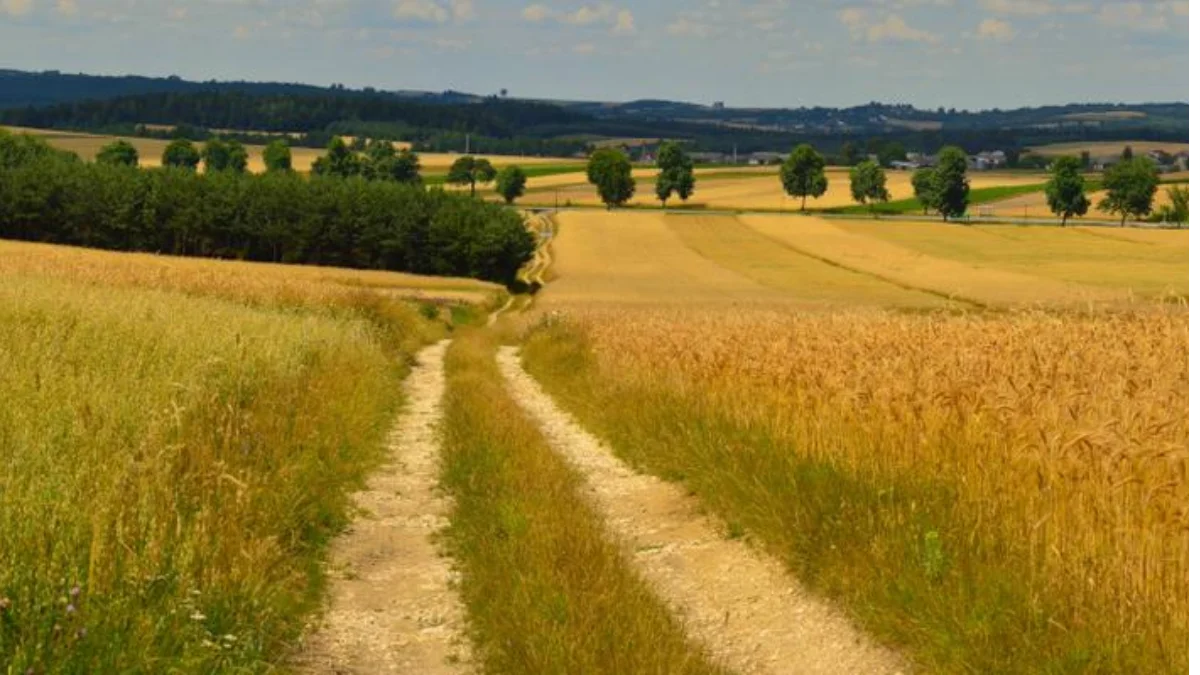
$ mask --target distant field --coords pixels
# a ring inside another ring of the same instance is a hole
[[[1186,143],[1175,143],[1151,141],[1118,141],[1114,142],[1089,142],[1053,144],[1029,148],[1028,153],[1049,156],[1076,155],[1087,150],[1093,158],[1120,155],[1127,146],[1132,148],[1135,153],[1142,154],[1155,150],[1159,150],[1173,154],[1188,152],[1190,146]]]
[[[713,169],[708,172],[698,170],[696,192],[686,204],[693,207],[726,210],[766,210],[799,211],[800,201],[785,196],[779,179],[777,167],[758,167],[742,171],[732,171],[728,169]],[[526,205],[542,205],[565,204],[580,206],[600,206],[601,202],[594,187],[584,181],[571,184],[568,176],[560,176],[553,184],[558,188],[548,188],[548,183],[530,183],[532,190],[520,202]],[[855,205],[850,189],[849,170],[842,168],[832,168],[827,171],[829,189],[821,198],[808,200],[808,207],[814,210],[845,207]],[[981,172],[970,175],[973,188],[1037,184],[1045,181],[1045,175],[1033,173]],[[655,169],[639,169],[633,174],[637,180],[637,191],[630,203],[636,206],[660,206],[654,192]],[[894,201],[913,197],[910,172],[888,171],[888,187]],[[680,206],[684,203],[673,198],[667,206]]]
[[[27,133],[42,137],[54,147],[73,152],[88,160],[93,159],[102,147],[113,141],[118,137],[61,131],[4,127],[15,133]],[[145,167],[161,167],[161,157],[169,141],[156,139],[124,137],[138,149],[141,165]],[[570,159],[543,157],[525,157],[486,155],[477,155],[489,160],[498,168],[513,164],[529,167],[578,163]],[[432,174],[445,173],[460,155],[455,153],[419,153],[423,170]],[[297,171],[308,172],[317,158],[325,154],[324,150],[308,148],[292,147],[293,166]],[[262,158],[263,146],[248,145],[247,150],[250,156],[249,170],[256,173],[266,170]]]
[[[914,308],[1113,305],[1187,292],[1187,234],[1174,231],[1111,232],[1107,229],[1003,226],[969,227],[927,222],[832,220],[792,215],[670,215],[651,212],[593,212],[559,213],[560,232],[553,245],[555,282],[546,288],[542,299],[552,305],[603,304],[766,304],[817,307],[901,307]]]
[[[1022,227],[1009,225],[963,226],[924,222],[890,222],[841,221],[838,226],[850,232],[882,239],[924,255],[956,261],[975,267],[1007,271],[1047,280],[1047,289],[1056,286],[1051,281],[1107,289],[1118,294],[1150,299],[1188,293],[1188,258],[1187,231],[1141,231],[1132,234],[1118,229],[1039,226]]]
[[[1054,218],[1058,217],[1049,209],[1044,192],[1040,191],[1008,199],[989,203],[985,213],[993,216],[1017,219],[1026,218]],[[1120,220],[1120,215],[1101,211],[1098,206],[1105,196],[1104,192],[1093,192],[1088,195],[1091,205],[1085,219]],[[1161,185],[1155,195],[1154,208],[1171,203],[1168,193],[1169,185]]]

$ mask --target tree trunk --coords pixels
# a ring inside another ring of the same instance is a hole
[[[1067,213],[1064,213],[1062,217],[1061,226],[1064,227],[1066,226],[1068,215]]]
[[[801,213],[805,213],[806,211],[806,203],[807,195],[803,195],[802,198],[802,204]]]
[[[1127,213],[1123,213],[1122,216],[1121,227],[1125,227],[1128,215]]]

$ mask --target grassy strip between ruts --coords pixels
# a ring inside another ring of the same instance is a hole
[[[331,300],[315,295],[284,306],[242,301],[237,290],[217,285],[188,294],[8,274],[0,288],[0,460],[0,664],[10,673],[161,672],[268,672],[283,662],[319,597],[324,546],[347,519],[348,493],[382,459],[384,439],[400,402],[397,395],[411,350],[445,332],[411,306],[367,292]]]
[[[1024,542],[1004,542],[963,518],[965,498],[959,485],[932,476],[859,474],[834,460],[849,447],[893,442],[876,430],[847,426],[799,412],[789,414],[813,426],[804,440],[781,436],[755,416],[641,376],[633,381],[599,371],[586,338],[568,325],[558,324],[536,330],[526,348],[526,365],[567,410],[608,441],[624,460],[664,478],[681,481],[729,524],[730,531],[755,535],[805,583],[841,601],[858,621],[884,641],[903,646],[916,663],[930,672],[1044,672],[1048,673],[1179,672],[1185,668],[1186,625],[1170,624],[1178,609],[1144,607],[1129,610],[1159,617],[1161,624],[1125,629],[1114,611],[1103,621],[1096,613],[1040,590],[1015,552]]]
[[[447,363],[448,386],[444,424],[445,459],[444,483],[456,501],[447,542],[462,571],[461,593],[467,607],[478,661],[485,673],[646,673],[681,674],[721,673],[685,637],[680,624],[628,567],[619,548],[607,539],[602,524],[580,495],[580,479],[553,451],[506,391],[495,362],[495,344],[482,332],[460,338],[451,348]]]

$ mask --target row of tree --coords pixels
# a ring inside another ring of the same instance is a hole
[[[947,219],[964,217],[971,203],[968,156],[960,147],[945,147],[938,153],[936,165],[915,170],[911,179],[916,201],[926,213],[932,211]],[[1121,161],[1106,169],[1101,185],[1107,196],[1097,205],[1103,211],[1120,215],[1124,226],[1129,217],[1151,216],[1159,180],[1156,167],[1150,159],[1127,152]],[[1045,187],[1046,203],[1065,225],[1069,218],[1085,216],[1091,207],[1083,162],[1079,157],[1066,156],[1056,159],[1051,166],[1051,177]],[[827,158],[810,145],[802,145],[795,148],[780,166],[779,176],[785,194],[801,201],[801,212],[806,211],[808,198],[818,199],[828,191]],[[603,149],[593,153],[588,165],[588,177],[606,206],[612,208],[628,202],[637,191],[631,163],[624,153],[616,149]],[[696,183],[691,160],[675,142],[665,142],[659,147],[656,197],[665,205],[673,193],[685,202],[694,192]],[[877,161],[869,159],[852,166],[850,176],[852,198],[873,212],[876,205],[890,201],[886,171]],[[1187,218],[1187,190],[1172,188],[1170,205],[1155,215],[1157,219],[1172,222],[1184,222]]]
[[[518,213],[504,206],[413,184],[328,174],[306,178],[286,170],[254,175],[231,169],[197,172],[179,164],[148,170],[113,161],[84,163],[72,154],[57,152],[33,137],[0,133],[0,237],[111,249],[277,262],[392,270],[434,275],[467,276],[509,284],[534,251],[535,241]],[[218,150],[205,147],[207,155]]]

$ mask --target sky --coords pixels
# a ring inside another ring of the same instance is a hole
[[[489,95],[506,88],[512,97],[615,101],[653,98],[744,106],[849,106],[875,101],[973,109],[1079,102],[1188,101],[1188,5],[1187,1],[1023,0],[625,0],[590,2],[551,0],[0,0],[0,68],[109,74],[176,75],[189,79],[280,81],[386,89],[457,90]]]

